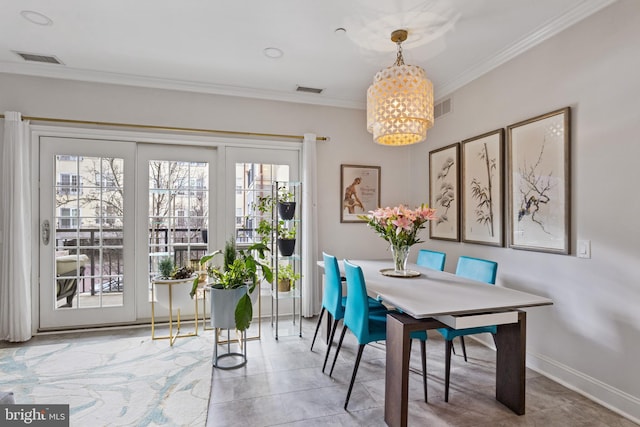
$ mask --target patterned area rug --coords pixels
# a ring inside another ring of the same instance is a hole
[[[16,404],[70,404],[70,426],[202,426],[206,424],[207,410],[211,386],[213,331],[200,332],[200,336],[179,338],[171,348],[167,340],[151,340],[150,330],[138,330],[92,332],[39,336],[26,343],[18,344],[0,343],[0,391],[14,391]]]

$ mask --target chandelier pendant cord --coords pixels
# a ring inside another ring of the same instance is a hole
[[[395,42],[397,43],[397,56],[396,61],[394,65],[397,66],[405,65],[402,53],[402,48],[401,43],[403,42],[399,40],[399,41]]]

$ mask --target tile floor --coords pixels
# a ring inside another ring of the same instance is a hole
[[[242,369],[225,371],[214,368],[207,426],[251,426],[298,426],[302,427],[327,426],[384,426],[384,387],[385,355],[384,346],[377,344],[366,346],[347,412],[342,409],[355,358],[356,342],[352,335],[347,334],[332,377],[321,372],[326,346],[322,339],[317,339],[313,352],[309,351],[317,318],[303,320],[303,339],[297,336],[281,337],[277,342],[271,335],[271,327],[268,322],[262,322],[262,340],[247,342],[248,363]],[[470,427],[521,426],[568,427],[577,426],[630,427],[636,424],[568,389],[532,371],[527,369],[526,415],[519,417],[495,400],[495,352],[467,338],[468,363],[464,362],[461,355],[453,356],[449,403],[444,403],[444,342],[437,332],[430,332],[427,344],[428,364],[428,404],[423,401],[421,377],[419,372],[411,374],[409,394],[409,426],[466,426]],[[420,368],[419,346],[414,345],[411,367]]]

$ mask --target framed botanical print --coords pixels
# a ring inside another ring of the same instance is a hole
[[[344,223],[353,222],[366,222],[358,217],[358,215],[365,214],[380,207],[380,196],[381,166],[341,165],[341,174],[340,178],[341,198],[340,207],[341,205],[340,221]]]
[[[429,152],[429,181],[430,207],[436,210],[437,220],[429,221],[430,239],[436,239],[454,241],[459,241],[459,170],[459,143],[455,143],[448,146]]]
[[[566,107],[507,127],[508,153],[509,206],[508,210],[510,226],[510,247],[514,248],[564,254],[569,254],[570,212],[570,108]]]
[[[465,140],[461,142],[462,159],[461,166],[461,213],[461,240],[465,242],[498,246],[504,246],[504,173],[503,169],[504,159],[504,133],[503,128]]]

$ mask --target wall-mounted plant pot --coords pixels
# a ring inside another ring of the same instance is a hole
[[[282,256],[290,256],[293,254],[295,247],[296,239],[278,239],[277,241],[279,250]]]
[[[297,202],[278,202],[278,210],[280,218],[284,220],[289,220],[293,219],[295,213],[296,203]]]

